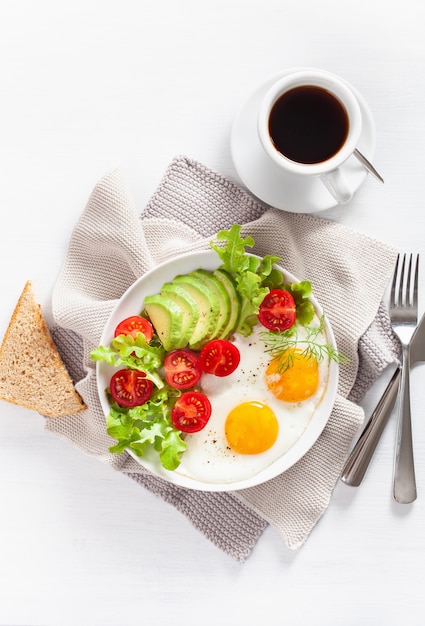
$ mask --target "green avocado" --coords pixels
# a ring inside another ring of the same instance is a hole
[[[215,277],[222,285],[227,292],[229,299],[229,316],[227,324],[222,329],[218,338],[225,339],[229,337],[236,327],[239,318],[241,306],[234,281],[230,274],[224,270],[218,269],[213,272]]]
[[[193,276],[199,278],[213,291],[216,293],[219,303],[219,312],[215,329],[210,339],[212,339],[220,337],[223,330],[227,326],[230,316],[230,298],[226,289],[217,277],[213,273],[203,269],[199,269],[190,273]]]
[[[183,334],[182,330],[183,322],[183,315],[182,310],[177,303],[163,295],[152,295],[146,297],[144,301],[144,307],[154,327],[159,338],[164,346],[165,350],[169,351],[184,347],[187,343],[187,339]]]
[[[199,311],[199,316],[192,334],[189,338],[189,346],[193,349],[197,350],[210,340],[215,331],[219,314],[219,299],[215,292],[199,278],[191,275],[179,275],[173,279],[172,284],[178,285],[188,292],[191,297],[196,301]]]
[[[174,301],[179,307],[182,313],[182,335],[185,339],[185,346],[188,342],[192,335],[199,317],[199,308],[196,301],[189,292],[180,285],[171,283],[165,283],[161,290],[161,294],[169,299]]]

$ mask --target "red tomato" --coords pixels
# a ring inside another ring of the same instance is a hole
[[[172,410],[171,418],[175,427],[181,431],[187,433],[193,433],[202,430],[206,425],[211,415],[212,408],[209,400],[204,394],[194,391],[189,391],[182,394],[177,400]]]
[[[113,398],[119,405],[126,407],[132,407],[139,406],[148,401],[152,393],[153,387],[152,381],[148,380],[143,372],[136,370],[132,370],[122,369],[113,374],[110,383],[110,391]]]
[[[288,329],[295,323],[296,317],[296,306],[293,296],[285,290],[279,289],[273,289],[265,297],[259,308],[258,318],[261,324],[271,331],[283,331]]]
[[[205,373],[213,374],[219,377],[223,377],[228,375],[235,371],[240,362],[240,354],[236,345],[226,340],[217,339],[211,341],[204,346],[200,353],[200,361],[202,369]]]
[[[137,333],[140,332],[144,334],[148,343],[152,339],[153,333],[153,328],[151,323],[146,319],[140,316],[136,315],[135,316],[131,316],[121,321],[116,328],[114,332],[114,338],[121,334],[128,335],[132,335],[134,339],[137,337]]]
[[[167,355],[164,361],[165,378],[169,385],[178,389],[187,389],[194,386],[199,380],[202,372],[198,357],[191,351],[182,349],[178,349],[171,352]]]

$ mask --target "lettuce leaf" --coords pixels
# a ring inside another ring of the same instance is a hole
[[[178,392],[170,388],[165,388],[158,393],[154,394],[148,402],[141,406],[130,408],[122,407],[115,403],[111,407],[110,411],[106,419],[107,433],[118,442],[110,447],[109,451],[113,453],[120,453],[129,448],[138,456],[143,456],[148,448],[152,447],[158,452],[161,463],[165,469],[172,471],[178,467],[181,461],[181,456],[186,449],[186,445],[182,437],[182,433],[173,426],[170,416],[170,407],[173,398]]]
[[[144,372],[147,378],[153,382],[159,390],[165,385],[157,370],[162,367],[165,355],[165,351],[161,345],[148,344],[144,333],[137,333],[136,339],[131,335],[120,335],[113,339],[109,347],[99,346],[91,351],[90,355],[93,361],[105,361],[109,364],[119,367],[138,370]]]
[[[294,298],[296,307],[296,319],[299,324],[306,326],[313,320],[315,312],[313,305],[309,298],[312,294],[312,287],[310,281],[302,281],[298,283],[286,283],[281,287],[290,293],[291,293]]]
[[[229,230],[219,231],[216,238],[218,242],[224,242],[225,246],[211,242],[211,246],[218,254],[222,262],[221,268],[230,274],[234,279],[241,303],[241,309],[238,322],[235,331],[245,336],[250,335],[257,321],[257,316],[260,304],[271,288],[279,287],[283,282],[283,274],[272,266],[281,259],[279,257],[268,255],[262,258],[254,257],[246,253],[246,247],[254,247],[254,241],[252,237],[241,238],[240,232],[242,227],[238,224],[234,224]]]
[[[223,264],[221,268],[231,274],[241,273],[247,270],[249,265],[249,258],[246,254],[245,247],[254,247],[254,240],[251,236],[244,239],[240,237],[241,225],[235,224],[228,230],[222,230],[217,233],[216,238],[218,242],[226,242],[226,246],[219,246],[211,241],[211,246],[218,254]]]
[[[148,448],[154,448],[159,454],[159,458],[164,468],[173,471],[180,465],[182,453],[187,449],[181,432],[174,427],[171,420],[171,409],[180,392],[166,384],[158,372],[163,365],[165,351],[161,344],[153,340],[148,344],[143,333],[138,333],[135,339],[130,335],[120,335],[113,339],[109,347],[99,346],[89,354],[94,361],[104,361],[113,366],[143,371],[156,387],[151,397],[145,404],[131,408],[122,407],[110,399],[111,405],[110,411],[106,418],[106,431],[117,442],[109,448],[110,452],[118,454],[129,448],[138,456],[143,456]]]

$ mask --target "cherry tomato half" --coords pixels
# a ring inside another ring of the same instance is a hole
[[[204,346],[200,353],[200,361],[202,369],[205,372],[219,377],[223,377],[228,375],[235,371],[240,362],[240,353],[236,345],[226,340],[217,339],[211,341]]]
[[[295,323],[296,317],[296,305],[293,297],[288,291],[280,289],[273,289],[265,297],[259,308],[258,318],[261,324],[271,331],[283,331],[288,329]]]
[[[144,334],[148,343],[149,343],[152,338],[153,334],[153,328],[151,323],[146,319],[140,316],[136,315],[135,316],[131,316],[121,321],[116,328],[114,332],[114,338],[121,334],[128,335],[132,335],[134,339],[137,337],[137,333],[140,332]]]
[[[194,386],[200,379],[202,372],[198,357],[191,351],[182,349],[178,349],[171,352],[167,355],[164,361],[165,378],[169,385],[178,389],[187,389]]]
[[[131,370],[123,369],[114,373],[110,382],[110,391],[113,398],[119,405],[130,408],[141,405],[148,401],[152,393],[153,387],[153,383],[145,377],[144,373],[137,370]]]
[[[171,418],[175,427],[181,431],[187,433],[192,433],[200,431],[205,427],[211,415],[212,408],[209,400],[204,394],[194,391],[189,391],[182,394],[177,400],[172,410]]]

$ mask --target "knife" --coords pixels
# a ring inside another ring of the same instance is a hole
[[[341,475],[341,480],[345,483],[352,486],[359,486],[361,483],[385,426],[392,412],[397,397],[399,386],[401,370],[399,365],[395,371],[382,396],[369,419],[363,431],[351,452],[346,462]],[[411,366],[418,362],[425,361],[425,313],[424,313],[412,337],[410,347],[410,352]]]

